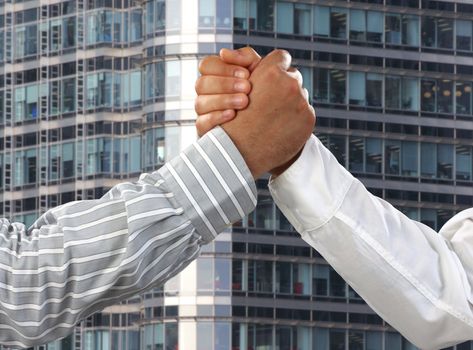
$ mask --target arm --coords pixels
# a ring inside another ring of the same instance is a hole
[[[45,343],[67,335],[80,319],[133,295],[161,284],[179,272],[199,255],[201,245],[210,241],[229,224],[238,220],[253,209],[256,203],[256,190],[252,176],[239,152],[222,129],[217,129],[187,149],[179,156],[152,174],[143,174],[137,183],[123,183],[113,187],[102,199],[73,202],[48,211],[28,230],[21,224],[1,219],[0,238],[0,344],[15,347],[27,347]]]
[[[339,165],[336,159],[313,135],[306,145],[300,158],[284,173],[271,182],[270,189],[277,204],[305,241],[319,251],[334,268],[366,301],[375,311],[413,343],[423,349],[434,349],[473,339],[473,296],[471,288],[473,284],[473,209],[459,214],[444,226],[440,235],[421,223],[409,219],[386,202],[370,194],[361,183]]]

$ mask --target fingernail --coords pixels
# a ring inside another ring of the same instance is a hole
[[[232,104],[235,106],[239,106],[243,105],[243,97],[239,96],[234,96],[236,97],[232,97]]]
[[[246,92],[247,88],[247,84],[245,82],[239,81],[241,82],[236,82],[234,85],[234,87],[235,91],[242,92]]]
[[[236,76],[234,77],[245,79],[246,77],[246,72],[242,70],[236,70],[234,74]]]

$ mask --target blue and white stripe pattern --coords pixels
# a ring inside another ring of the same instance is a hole
[[[199,255],[201,245],[211,241],[231,223],[237,221],[254,209],[256,202],[256,188],[250,172],[234,144],[221,128],[217,128],[188,148],[180,155],[152,174],[143,174],[136,183],[123,183],[113,187],[102,199],[74,202],[49,210],[28,229],[21,223],[11,223],[5,219],[0,220],[0,344],[12,347],[28,347],[45,343],[66,336],[80,319],[126,298],[161,284],[179,272]]]

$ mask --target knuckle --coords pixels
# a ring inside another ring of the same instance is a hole
[[[195,110],[197,113],[198,114],[202,114],[200,113],[202,109],[203,100],[202,102],[202,97],[198,96],[195,100],[194,106]]]
[[[197,94],[200,94],[202,92],[203,88],[203,81],[204,77],[199,77],[196,81],[195,86],[195,90]]]
[[[296,95],[298,98],[301,94],[301,89],[299,83],[296,79],[292,78],[287,82],[288,89],[289,91],[292,95]]]
[[[204,75],[210,65],[214,63],[216,58],[219,58],[216,56],[206,56],[200,61],[199,66],[199,72]]]
[[[287,50],[281,49],[277,49],[273,51],[275,52],[275,54],[281,57],[288,56],[290,56],[289,52]]]
[[[280,78],[282,72],[280,68],[278,66],[274,65],[268,68],[266,72],[267,74],[267,79],[270,79],[275,80]]]

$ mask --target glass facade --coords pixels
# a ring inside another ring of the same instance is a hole
[[[61,1],[13,0],[0,3],[0,215],[31,225],[45,209],[75,200],[99,198],[117,183],[136,179],[139,174],[156,170],[195,138],[193,102],[199,59],[224,47],[253,46],[264,55],[275,48],[286,48],[292,55],[318,114],[316,134],[343,166],[358,177],[372,193],[389,201],[406,215],[438,230],[457,212],[473,206],[473,123],[473,7],[468,1],[400,0],[329,1],[231,0],[149,0],[143,1],[113,0]],[[203,249],[201,258],[166,284],[84,319],[71,336],[44,346],[53,350],[121,350],[247,350],[251,349],[310,350],[412,350],[413,346],[375,313],[316,252],[305,244],[268,195],[265,181],[260,181],[258,208]],[[456,345],[457,350],[473,349],[472,344]]]

